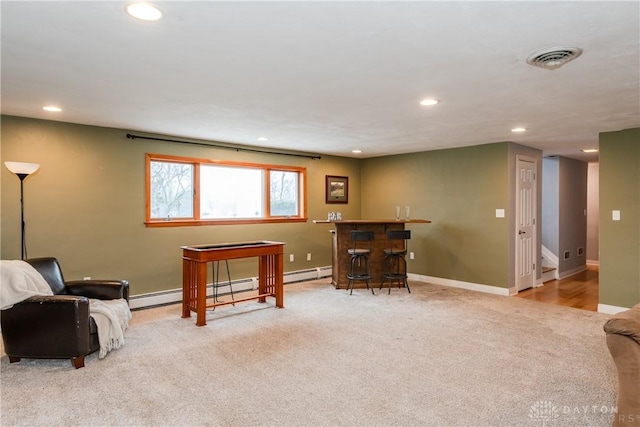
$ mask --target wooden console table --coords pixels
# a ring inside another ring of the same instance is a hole
[[[332,243],[332,284],[338,289],[346,289],[348,284],[347,275],[350,263],[350,256],[347,251],[353,246],[350,235],[351,230],[365,230],[374,232],[374,240],[371,247],[370,261],[372,278],[371,283],[377,285],[381,283],[383,251],[389,244],[386,235],[387,230],[405,230],[405,224],[431,223],[431,221],[422,219],[401,220],[389,219],[379,220],[313,220],[317,224],[332,224],[335,228],[331,231],[333,236]],[[357,282],[354,287],[364,287],[364,284]]]
[[[180,247],[183,251],[183,283],[182,318],[189,318],[192,310],[197,313],[196,326],[206,326],[206,308],[257,299],[264,304],[266,297],[275,297],[275,306],[283,309],[283,272],[283,263],[284,243],[268,241],[244,242],[216,244]],[[206,298],[207,266],[208,262],[250,257],[259,257],[258,295],[233,301],[206,304]]]

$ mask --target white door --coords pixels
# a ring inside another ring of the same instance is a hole
[[[536,214],[537,210],[536,185],[536,161],[518,157],[517,162],[516,230],[516,287],[518,291],[533,287],[535,282],[536,270]]]

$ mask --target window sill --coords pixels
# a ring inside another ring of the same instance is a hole
[[[289,218],[283,217],[279,217],[275,218],[263,218],[241,219],[200,220],[182,220],[182,219],[154,221],[145,221],[145,227],[171,227],[194,226],[211,226],[224,225],[257,224],[283,223],[302,222],[307,222],[309,218],[303,217],[293,217]]]

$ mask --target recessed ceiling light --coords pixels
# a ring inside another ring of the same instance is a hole
[[[161,19],[163,15],[161,11],[156,7],[149,3],[129,3],[125,8],[126,12],[131,16],[138,19],[148,21],[156,21]]]
[[[598,149],[584,149],[580,151],[583,151],[581,152],[588,153],[594,153],[598,152]]]
[[[357,154],[363,153],[362,152],[362,150],[356,149],[352,150],[352,153]]]
[[[435,99],[425,99],[421,101],[420,100],[420,105],[425,106],[429,106],[438,104],[439,101]]]
[[[260,141],[268,141],[270,140],[266,137],[258,137],[257,140]]]
[[[517,133],[521,133],[526,131],[526,128],[522,127],[518,127],[511,129],[511,132]]]
[[[42,109],[49,112],[60,112],[63,110],[59,107],[55,106],[44,106]]]

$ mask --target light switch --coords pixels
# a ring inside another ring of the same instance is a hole
[[[495,214],[497,219],[498,218],[504,218],[505,216],[505,210],[503,209],[496,209]]]
[[[612,220],[615,221],[620,221],[621,219],[621,214],[620,210],[613,210],[612,213]]]

